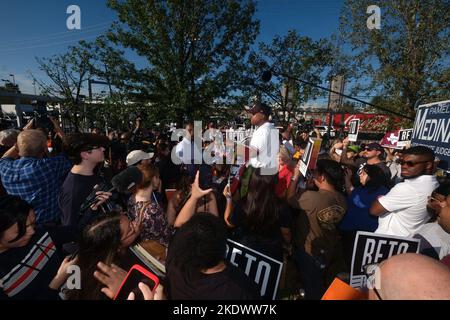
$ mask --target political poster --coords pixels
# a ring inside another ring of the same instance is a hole
[[[398,131],[388,132],[387,132],[383,138],[380,143],[381,146],[385,148],[400,149],[402,149],[402,147],[399,147],[398,144],[399,131],[397,130]]]
[[[398,139],[397,146],[400,147],[404,147],[408,145],[411,141],[412,137],[413,129],[403,129],[398,131]]]
[[[392,256],[405,253],[419,253],[420,240],[418,239],[393,236],[373,233],[368,232],[358,231],[355,239],[351,266],[350,285],[355,288],[359,288],[366,287],[367,277],[364,267],[368,265],[378,264]]]
[[[242,270],[250,279],[254,280],[260,290],[260,293],[263,298],[275,300],[276,298],[278,288],[283,265],[283,263],[276,260],[248,247],[227,238],[227,243],[226,260],[228,261],[233,265]]]
[[[304,153],[301,159],[300,166],[300,171],[304,178],[306,176],[308,170],[313,170],[315,169],[322,141],[321,139],[310,139],[308,143]]]
[[[360,124],[360,119],[354,119],[349,122],[349,131],[348,135],[349,141],[354,142],[358,141],[357,140]]]
[[[443,101],[419,106],[417,112],[412,135],[411,145],[416,146],[421,145],[426,146],[433,150],[436,156],[440,160],[438,167],[449,172],[450,152],[450,100],[446,101]]]

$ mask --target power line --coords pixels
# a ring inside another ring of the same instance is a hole
[[[68,32],[68,30],[61,32],[49,34],[47,34],[36,37],[26,39],[12,40],[7,43],[7,45],[18,43],[29,42],[33,42],[40,41],[53,38],[57,38],[71,36],[75,34],[88,33],[97,30],[99,30],[107,28],[113,21],[108,21],[110,22],[105,22],[97,24],[96,24],[83,28],[75,33]],[[6,45],[6,42],[5,44],[2,45]]]
[[[99,37],[97,36],[99,35],[94,35],[92,36],[84,37],[76,39],[60,42],[50,44],[46,44],[31,46],[18,48],[14,48],[2,50],[0,50],[0,53],[17,51],[20,50],[28,49],[41,48],[50,47],[65,44],[76,42],[83,40],[95,38]]]

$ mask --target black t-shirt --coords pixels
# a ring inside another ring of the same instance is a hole
[[[63,260],[62,245],[74,240],[75,236],[74,228],[66,227],[59,227],[57,228],[40,228],[32,237],[26,246],[10,249],[4,252],[0,253],[0,300],[8,299],[17,300],[51,300],[58,299],[58,291],[53,290],[48,287],[50,283],[55,276]]]
[[[167,274],[166,281],[169,299],[180,300],[257,300],[261,299],[258,289],[255,283],[245,275],[243,271],[233,266],[228,264],[223,271],[211,274],[205,274],[198,272],[188,272],[184,273],[178,268],[171,264],[167,265]]]
[[[231,218],[231,222],[236,228],[231,236],[233,240],[271,257],[279,261],[283,261],[283,240],[280,228],[291,228],[292,222],[292,214],[288,206],[284,203],[280,203],[280,207],[278,219],[271,229],[263,235],[258,235],[251,232],[245,225],[246,215],[243,206],[241,202],[236,202]]]
[[[62,213],[62,225],[67,226],[78,225],[80,207],[92,191],[95,185],[101,183],[102,179],[97,175],[87,176],[76,174],[69,172],[63,184],[60,200],[60,206]]]

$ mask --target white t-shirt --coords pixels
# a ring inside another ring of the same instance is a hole
[[[198,160],[194,163],[198,164],[202,163],[202,154],[201,149],[197,148],[197,147],[194,143],[194,147],[191,141],[186,138],[182,138],[184,139],[176,145],[176,150],[175,148],[176,155],[180,160],[182,164],[192,164],[194,159]]]
[[[420,227],[418,231],[414,237],[418,237],[416,236],[419,235],[425,239],[433,248],[439,256],[439,259],[443,259],[446,256],[450,254],[450,234],[445,231],[436,221],[432,223],[428,223]],[[421,243],[421,247],[425,249],[424,244]]]
[[[407,237],[414,234],[418,231],[419,227],[428,222],[430,217],[426,209],[427,197],[431,195],[432,191],[439,186],[435,176],[429,175],[423,175],[419,177],[411,179],[407,179],[393,187],[389,193],[383,196],[378,199],[379,203],[389,212],[379,217],[379,224],[378,228],[375,232],[381,234],[401,236]]]
[[[250,142],[250,148],[258,150],[259,155],[251,157],[249,163],[252,167],[257,168],[265,168],[270,169],[270,171],[274,170],[273,174],[277,173],[278,169],[279,137],[273,123],[267,122],[256,129],[253,134],[252,138]],[[271,134],[271,130],[273,130]]]

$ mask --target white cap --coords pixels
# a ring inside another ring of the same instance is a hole
[[[147,153],[141,150],[134,150],[127,155],[126,160],[127,165],[130,166],[134,165],[143,160],[149,159],[153,158],[154,154],[155,153]]]

